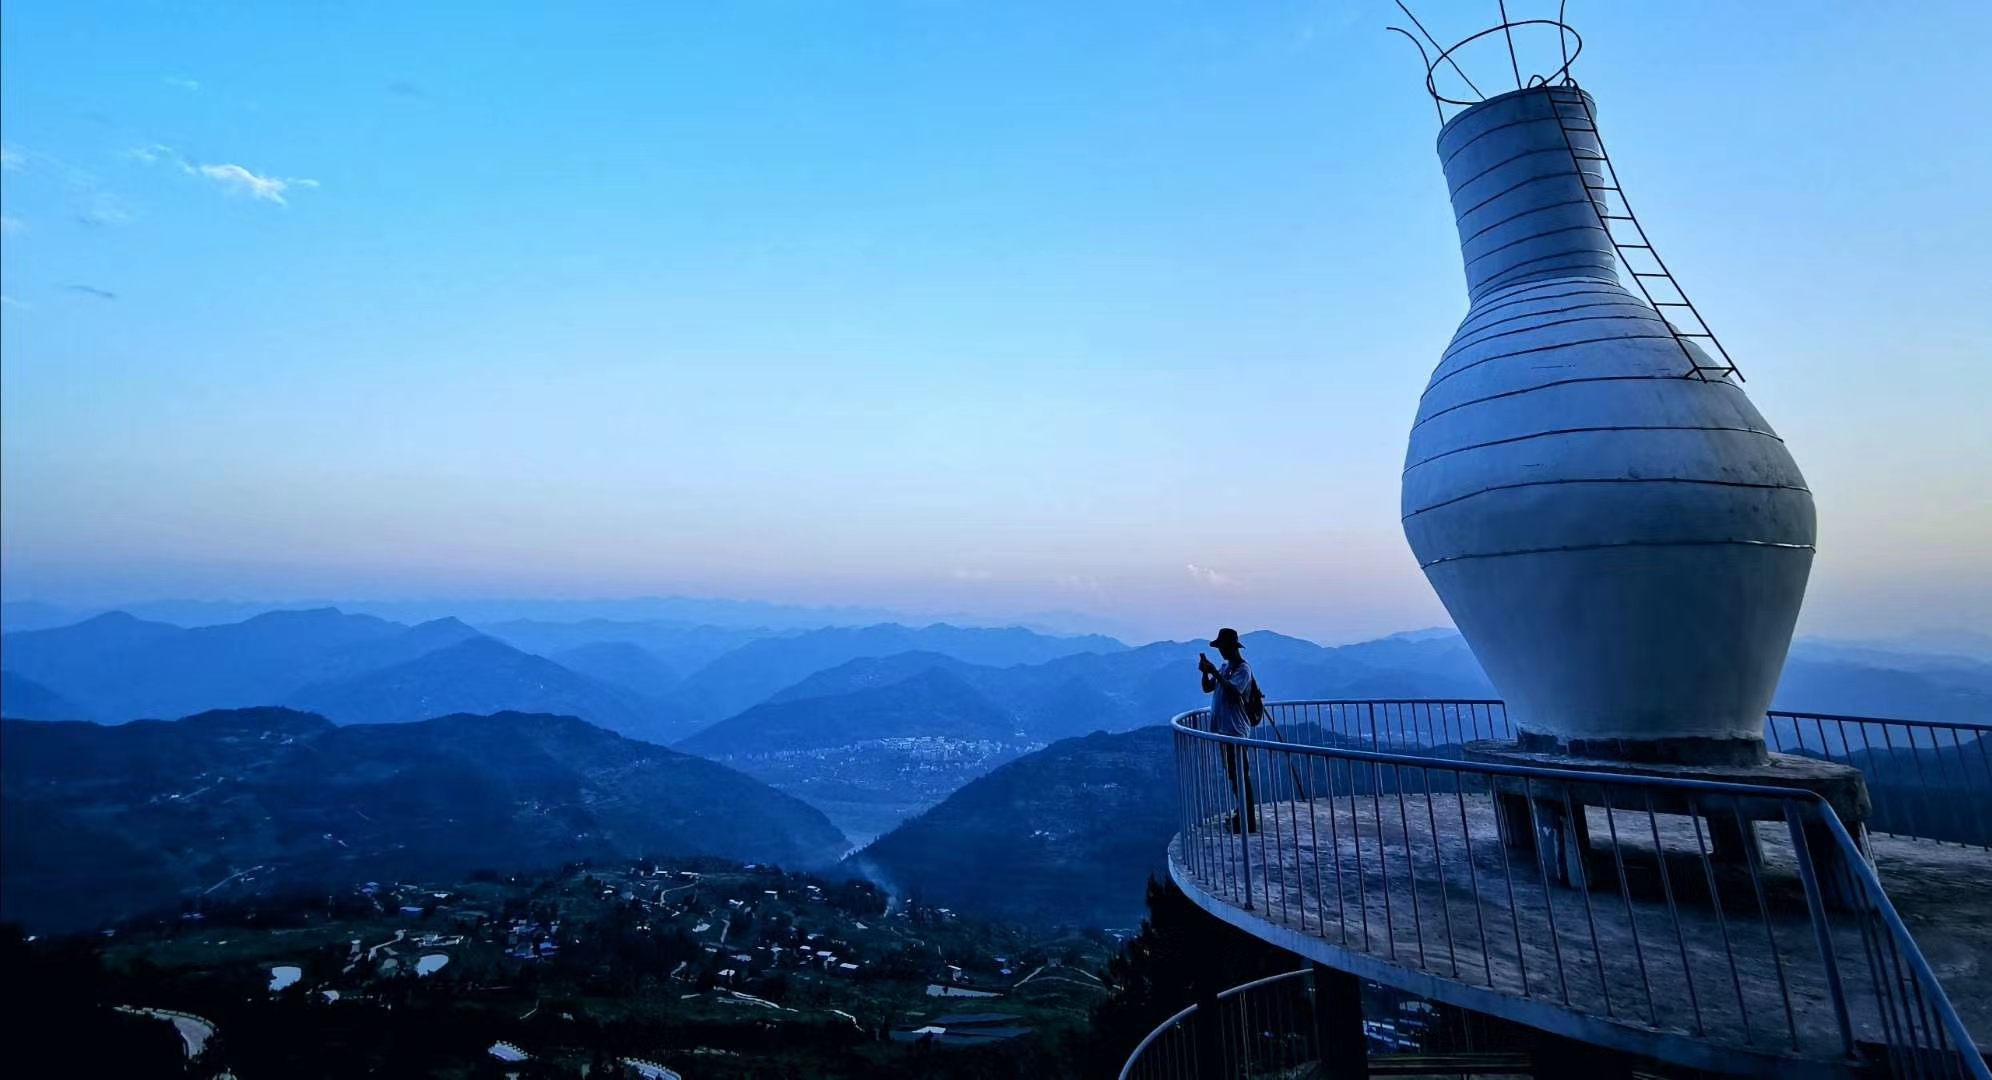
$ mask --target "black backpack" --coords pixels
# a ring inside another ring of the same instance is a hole
[[[1256,726],[1264,720],[1266,712],[1265,697],[1254,676],[1244,696],[1243,705],[1246,718],[1251,725]]]

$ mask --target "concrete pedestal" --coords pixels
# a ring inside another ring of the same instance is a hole
[[[1510,849],[1536,852],[1549,879],[1572,888],[1589,889],[1595,875],[1612,873],[1610,854],[1594,849],[1587,810],[1693,816],[1697,822],[1697,856],[1705,854],[1714,865],[1753,870],[1760,860],[1756,824],[1767,821],[1785,829],[1788,801],[1706,793],[1688,788],[1629,788],[1589,781],[1523,777],[1494,777],[1494,795],[1501,838]],[[1872,808],[1861,772],[1849,766],[1807,757],[1766,753],[1758,763],[1670,764],[1589,758],[1525,748],[1509,742],[1469,742],[1464,749],[1467,760],[1570,771],[1806,789],[1821,796],[1851,834],[1858,837]],[[1801,821],[1801,833],[1816,863],[1818,881],[1828,903],[1848,902],[1833,860],[1840,850],[1823,822]]]

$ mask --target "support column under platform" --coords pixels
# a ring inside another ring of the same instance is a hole
[[[1625,815],[1641,830],[1653,814],[1692,818],[1693,827],[1679,854],[1705,860],[1719,868],[1753,873],[1762,856],[1756,834],[1760,821],[1785,830],[1788,802],[1661,786],[1631,787],[1578,779],[1493,776],[1498,831],[1507,848],[1535,853],[1549,879],[1571,888],[1588,889],[1599,876],[1618,873],[1610,851],[1593,847],[1594,834],[1627,828]],[[1797,789],[1818,793],[1854,837],[1860,837],[1871,807],[1863,775],[1852,766],[1808,757],[1768,753],[1758,762],[1689,764],[1593,758],[1523,747],[1511,742],[1478,741],[1465,744],[1465,757],[1472,761],[1643,778],[1678,779]],[[1822,823],[1801,821],[1801,832],[1811,854],[1819,863],[1818,881],[1829,903],[1844,903],[1842,876],[1832,862],[1840,850]],[[1644,843],[1646,837],[1613,835],[1610,841]],[[1616,816],[1601,826],[1598,822],[1608,808]]]
[[[1363,1023],[1362,982],[1357,976],[1317,962],[1314,966],[1316,1039],[1322,1076],[1328,1080],[1369,1080],[1369,1070],[1367,1037]]]

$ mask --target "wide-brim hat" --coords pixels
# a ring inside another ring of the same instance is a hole
[[[1220,629],[1215,638],[1207,643],[1211,648],[1222,648],[1227,646],[1242,649],[1242,643],[1236,630],[1232,628],[1227,627]]]

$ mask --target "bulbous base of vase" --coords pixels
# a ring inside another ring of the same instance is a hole
[[[1762,742],[1764,718],[1777,684],[1809,573],[1810,549],[1735,542],[1632,542],[1583,550],[1553,550],[1458,559],[1427,566],[1428,578],[1501,695],[1517,728],[1562,745],[1665,744],[1716,752],[1718,743]]]

